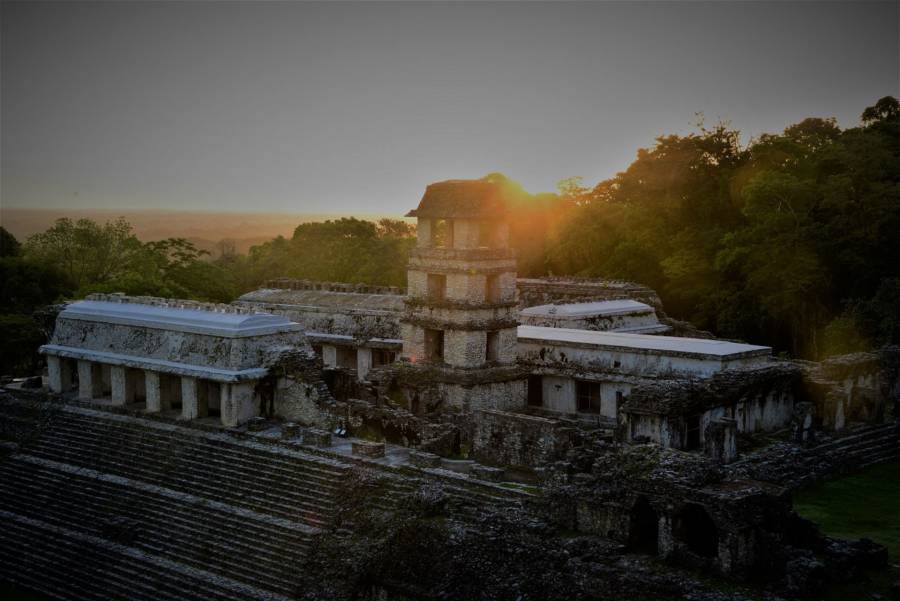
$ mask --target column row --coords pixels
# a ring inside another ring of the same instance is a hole
[[[79,399],[84,401],[107,400],[111,406],[124,406],[143,402],[146,413],[179,410],[181,419],[190,420],[218,414],[223,425],[233,427],[258,414],[258,405],[254,382],[225,383],[187,376],[180,376],[148,370],[142,370],[84,360],[78,360],[73,371],[73,361],[55,356],[47,356],[50,391],[60,394],[77,388]]]

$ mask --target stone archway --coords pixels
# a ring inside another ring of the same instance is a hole
[[[713,558],[718,555],[718,546],[719,536],[717,527],[707,512],[701,505],[694,503],[687,503],[675,517],[673,532],[675,539],[684,544],[690,552],[700,557]]]
[[[656,555],[658,550],[659,517],[646,497],[640,496],[633,505],[630,513],[628,546],[631,551]]]

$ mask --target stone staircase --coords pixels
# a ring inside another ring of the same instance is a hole
[[[733,476],[762,480],[793,488],[798,488],[815,482],[827,476],[857,471],[873,465],[900,459],[900,422],[860,427],[850,433],[812,447],[804,447],[791,443],[780,443],[753,453],[726,467]]]
[[[900,459],[900,424],[895,423],[865,428],[863,431],[836,439],[813,448],[814,453],[820,455],[824,454],[839,462],[847,464],[851,469],[862,469],[868,466],[893,460]]]
[[[241,599],[290,598],[296,593],[294,576],[319,530],[331,520],[340,486],[351,468],[345,464],[287,449],[143,419],[66,406],[58,407],[38,436],[32,436],[13,453],[0,460],[0,578],[53,597],[72,599],[117,598]],[[34,417],[33,409],[4,397],[0,402],[0,420],[12,431],[22,430]]]
[[[296,596],[297,574],[323,528],[340,537],[353,527],[353,518],[342,524],[333,523],[344,488],[358,470],[382,483],[365,498],[366,506],[391,511],[409,500],[423,484],[439,485],[454,516],[475,525],[482,510],[522,503],[529,493],[439,470],[424,471],[408,466],[386,466],[317,449],[95,409],[77,405],[24,400],[0,392],[0,437],[18,443],[0,442],[0,579],[51,597],[70,599],[124,598],[233,599],[288,599]]]

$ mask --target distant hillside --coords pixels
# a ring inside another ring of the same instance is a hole
[[[32,234],[44,231],[59,217],[68,217],[73,219],[88,218],[101,223],[122,216],[133,225],[135,233],[140,239],[146,241],[177,237],[187,238],[200,248],[215,253],[219,241],[226,239],[234,241],[237,252],[246,252],[251,246],[265,242],[279,235],[291,237],[296,226],[302,223],[338,218],[345,215],[300,213],[294,214],[266,213],[226,213],[178,211],[92,210],[48,210],[8,208],[0,210],[0,223],[22,242]],[[360,218],[377,219],[383,215],[355,215]]]

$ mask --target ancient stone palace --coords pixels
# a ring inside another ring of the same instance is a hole
[[[423,553],[411,531],[434,533],[437,515],[453,534],[427,550],[447,570],[462,554],[504,541],[531,557],[568,557],[552,566],[555,582],[578,583],[601,597],[718,600],[763,597],[725,596],[656,562],[682,566],[788,600],[883,564],[887,556],[878,544],[829,540],[791,510],[791,491],[803,483],[900,457],[897,423],[900,394],[900,351],[890,348],[812,363],[777,359],[768,347],[717,338],[668,317],[655,291],[636,283],[572,278],[518,279],[510,235],[511,208],[503,186],[488,180],[452,180],[431,184],[408,217],[416,219],[418,243],[409,256],[407,289],[284,279],[272,280],[229,305],[98,293],[60,308],[45,354],[44,391],[10,386],[0,393],[4,461],[0,461],[0,579],[55,598],[249,599],[332,598],[346,584],[346,597],[398,601],[441,598],[436,569],[401,574],[390,571],[422,561]],[[363,561],[380,543],[391,560],[373,567]],[[385,538],[386,523],[406,535]]]

